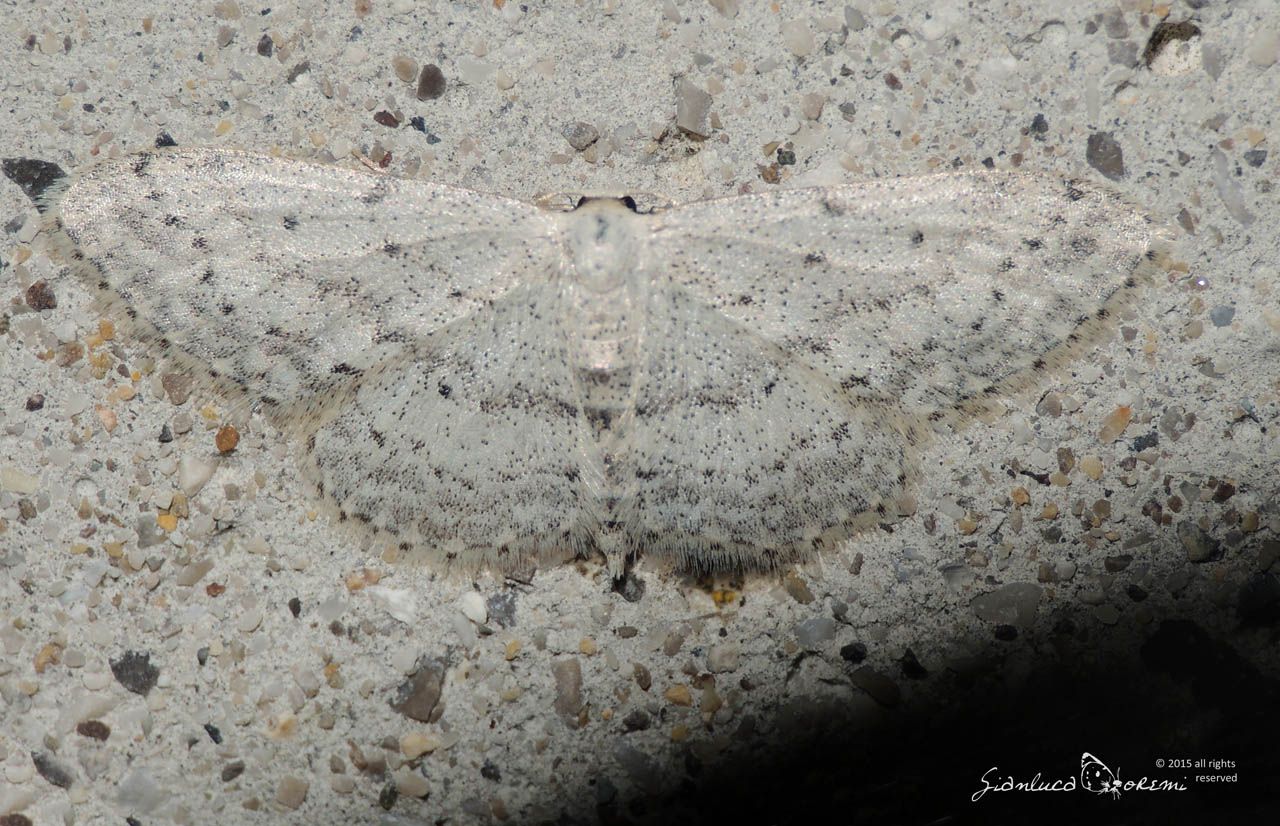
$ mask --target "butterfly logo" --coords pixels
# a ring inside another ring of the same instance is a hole
[[[1117,778],[1116,774],[1100,760],[1088,752],[1083,752],[1081,759],[1081,785],[1086,789],[1097,794],[1103,794],[1109,792],[1117,799],[1120,795],[1121,781]]]

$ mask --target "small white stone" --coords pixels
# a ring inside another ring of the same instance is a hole
[[[407,767],[402,767],[394,773],[394,780],[396,787],[400,794],[408,797],[421,798],[425,797],[429,791],[429,785],[427,779],[417,772],[413,771]]]
[[[398,621],[408,624],[416,620],[417,616],[416,601],[414,594],[406,589],[396,589],[381,585],[373,585],[365,587],[364,592],[389,614]]]
[[[38,490],[39,482],[38,477],[26,473],[15,467],[7,465],[0,469],[0,489],[18,494],[32,494]]]
[[[812,33],[806,21],[802,20],[797,20],[783,23],[781,27],[781,32],[784,44],[792,54],[798,57],[805,57],[813,53],[816,44]]]
[[[432,733],[421,731],[414,731],[406,734],[401,738],[400,745],[401,752],[406,758],[411,760],[428,753],[435,751],[440,745],[439,737]]]
[[[104,671],[88,671],[83,674],[82,682],[86,689],[96,691],[104,689],[110,684],[111,678],[109,673]]]
[[[487,618],[487,608],[484,598],[477,592],[472,589],[463,594],[459,601],[459,608],[465,617],[477,624],[483,624]]]
[[[194,497],[210,479],[217,467],[216,462],[193,456],[183,456],[178,463],[178,485],[189,498]]]
[[[1254,64],[1263,67],[1268,67],[1274,64],[1280,54],[1280,33],[1272,29],[1261,29],[1255,33],[1246,50],[1247,58]]]
[[[254,607],[240,614],[236,622],[237,629],[244,633],[249,633],[254,631],[260,624],[263,618],[262,612],[260,608]]]

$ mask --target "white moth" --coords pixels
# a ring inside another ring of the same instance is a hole
[[[343,520],[394,538],[409,555],[502,571],[598,551],[614,566],[640,553],[689,569],[766,569],[805,558],[877,519],[913,479],[914,447],[936,423],[958,424],[1091,346],[1140,286],[1155,235],[1147,218],[1110,192],[1086,183],[1017,172],[954,174],[742,195],[640,214],[627,199],[586,199],[567,213],[452,187],[216,148],[143,153],[90,166],[51,198],[50,229],[77,270],[172,359],[254,405],[302,442],[304,465]]]

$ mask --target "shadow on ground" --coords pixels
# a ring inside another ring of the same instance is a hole
[[[1262,625],[1241,620],[1232,606],[1234,630],[1220,636],[1204,630],[1219,624],[1191,615],[1160,617],[1130,638],[1100,637],[1097,623],[1084,615],[1059,615],[1043,638],[990,643],[974,668],[936,673],[915,685],[937,680],[930,691],[913,692],[872,730],[836,705],[808,705],[803,712],[778,715],[766,735],[757,735],[711,764],[685,751],[680,786],[651,794],[618,791],[607,781],[582,790],[583,799],[595,799],[595,817],[605,823],[755,823],[914,824],[983,823],[1092,824],[1273,822],[1280,811],[1274,784],[1280,777],[1280,683],[1253,665],[1258,653],[1276,643],[1275,617],[1264,614]],[[1122,790],[1118,797],[1081,789],[1081,760],[1088,751],[1123,781],[1177,781],[1186,791]],[[1075,781],[1075,791],[990,791],[976,801],[971,800],[987,778],[993,786],[1006,778]],[[1035,645],[1036,669],[1012,679],[1005,667],[1012,645]],[[1157,769],[1156,759],[1234,760],[1234,768]],[[1235,783],[1195,782],[1196,774],[1236,774]],[[919,701],[919,694],[941,699]]]

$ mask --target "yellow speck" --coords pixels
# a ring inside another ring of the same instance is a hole
[[[689,729],[687,725],[679,724],[672,728],[671,733],[671,740],[674,742],[682,742],[688,738],[689,734]]]
[[[1052,520],[1057,518],[1059,514],[1058,506],[1054,503],[1050,502],[1045,505],[1040,515],[1040,518],[1046,520]]]
[[[504,648],[504,656],[507,661],[512,661],[518,654],[521,650],[522,646],[519,640],[513,639],[507,642]]]
[[[598,651],[598,647],[595,641],[590,637],[585,637],[580,640],[579,649],[582,654],[589,656],[596,654]]]
[[[1025,487],[1017,486],[1011,492],[1011,498],[1014,504],[1020,507],[1030,503],[1030,498],[1029,493]]]
[[[37,674],[42,674],[50,664],[55,665],[59,663],[62,649],[57,643],[50,642],[43,646],[34,659],[34,669]]]
[[[231,121],[224,119],[218,123],[215,129],[215,135],[219,136],[223,136],[227,134],[232,130],[233,126]]]
[[[298,726],[298,722],[296,717],[290,713],[286,713],[283,717],[274,719],[270,721],[270,727],[268,733],[273,739],[281,739],[291,737],[297,730]]]
[[[668,688],[664,693],[664,698],[675,705],[684,706],[690,706],[692,703],[692,696],[688,687],[682,684],[677,684]]]
[[[157,522],[158,526],[167,532],[171,532],[177,528],[178,518],[175,514],[168,513],[164,513],[157,516]]]
[[[113,559],[119,559],[123,554],[123,542],[114,541],[104,543],[103,547],[106,554]]]
[[[711,594],[713,602],[718,606],[722,606],[732,604],[737,600],[738,596],[737,592],[731,589],[714,589]]]

